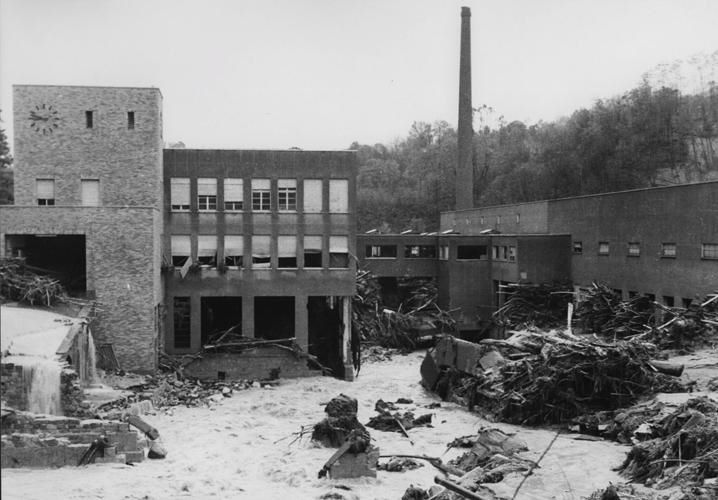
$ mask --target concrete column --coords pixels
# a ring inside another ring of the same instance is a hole
[[[340,299],[342,302],[342,309],[343,313],[342,318],[343,324],[342,347],[342,360],[344,367],[344,379],[350,381],[354,381],[354,369],[351,354],[351,321],[352,317],[351,302],[351,297],[343,297]]]
[[[190,345],[192,350],[199,350],[201,347],[201,298],[199,293],[193,293],[190,298],[190,323],[191,341]]]
[[[302,350],[308,353],[308,299],[306,295],[295,295],[295,332],[296,342]]]
[[[242,296],[242,335],[249,338],[254,338],[254,296]]]

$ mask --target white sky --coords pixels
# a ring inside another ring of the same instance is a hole
[[[11,88],[12,84],[56,84],[160,87],[164,97],[164,136],[167,141],[183,140],[188,147],[346,149],[354,139],[362,143],[390,142],[406,135],[413,121],[445,120],[455,126],[457,117],[460,8],[464,4],[472,9],[473,106],[488,104],[509,120],[551,120],[634,87],[643,73],[656,64],[718,50],[718,0],[73,0],[0,0],[0,106],[4,127],[12,140]]]

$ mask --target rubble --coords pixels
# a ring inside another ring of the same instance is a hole
[[[454,399],[472,409],[477,407],[490,416],[509,423],[535,425],[564,422],[574,417],[601,410],[621,408],[636,402],[639,396],[660,391],[675,392],[684,388],[678,381],[658,372],[649,363],[659,354],[654,344],[633,340],[608,343],[588,338],[582,338],[560,331],[543,332],[521,331],[504,340],[484,339],[475,345],[449,337],[444,337],[426,357],[421,367],[424,386],[446,399]],[[485,369],[480,361],[490,351],[498,351],[504,362],[498,362],[495,355]]]
[[[552,328],[566,324],[566,308],[573,298],[573,291],[570,283],[535,284],[511,283],[499,286],[499,293],[504,296],[504,304],[493,315],[494,322],[502,327],[523,328],[529,327]]]
[[[49,306],[60,300],[66,299],[67,295],[59,281],[49,277],[38,274],[29,267],[22,258],[1,258],[0,263],[0,301],[15,301],[27,303],[31,305],[39,304]]]
[[[375,409],[379,414],[371,418],[366,426],[382,431],[389,432],[400,432],[410,439],[407,431],[416,427],[427,426],[431,426],[432,414],[425,414],[415,418],[413,412],[407,411],[402,413],[394,410],[398,408],[392,403],[387,403],[380,399],[375,405]]]
[[[327,417],[315,425],[312,434],[312,440],[318,442],[327,447],[338,447],[345,443],[349,435],[355,430],[366,432],[365,427],[357,420],[357,411],[358,405],[357,400],[343,394],[334,398],[326,405],[325,410]]]

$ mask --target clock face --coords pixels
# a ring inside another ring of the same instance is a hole
[[[51,134],[59,127],[60,121],[58,112],[50,105],[43,104],[35,106],[35,110],[31,110],[29,114],[30,128],[36,132],[44,135]]]

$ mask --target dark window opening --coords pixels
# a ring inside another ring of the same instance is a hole
[[[437,255],[436,246],[432,245],[413,245],[409,246],[406,246],[404,253],[405,258],[436,258]]]
[[[332,369],[333,373],[338,376],[343,375],[342,342],[343,320],[342,322],[343,300],[337,297],[319,296],[310,296],[307,303],[308,315],[308,331],[309,353],[317,357],[321,364]]]
[[[208,210],[212,211],[217,209],[217,195],[198,195],[198,210]]]
[[[128,113],[127,111],[127,128],[131,130],[135,128],[135,114],[133,111],[129,111]]]
[[[665,294],[662,298],[663,300],[663,304],[669,307],[674,307],[675,302],[673,296],[665,296]]]
[[[239,335],[242,331],[242,297],[233,297],[222,296],[218,297],[201,297],[201,341],[203,346],[210,344],[215,341],[217,337],[231,328]]]
[[[202,266],[216,267],[216,254],[215,254],[211,256],[198,256],[198,263]]]
[[[67,291],[71,295],[83,296],[86,291],[86,240],[84,235],[17,235],[7,234],[6,239],[6,246],[9,255],[24,258],[28,270],[41,275],[47,276],[58,281]]]
[[[191,347],[191,321],[190,323],[191,314],[190,297],[174,297],[174,333],[173,346],[178,349]]]
[[[241,201],[225,201],[224,206],[225,210],[232,211],[239,211],[243,210],[243,202]]]
[[[582,254],[583,250],[582,241],[574,241],[573,244],[573,253],[576,254]]]
[[[295,334],[294,328],[295,324],[295,302],[294,297],[255,297],[254,302],[254,315],[255,337],[271,340],[276,339],[292,338]]]
[[[278,257],[278,268],[297,268],[297,258],[295,257]]]
[[[172,263],[174,267],[183,267],[187,260],[191,259],[190,258],[189,256],[181,256],[173,255],[172,258]]]
[[[218,371],[217,374],[217,378],[219,381],[223,381],[226,380],[226,372],[222,371]]]
[[[271,196],[269,190],[252,190],[252,209],[255,211],[269,211],[271,206]]]
[[[304,255],[304,268],[322,268],[322,252],[315,250],[306,250],[305,248]]]
[[[333,251],[330,255],[330,263],[329,268],[349,268],[349,257],[347,253],[335,253]]]
[[[242,267],[243,265],[243,256],[241,255],[233,255],[229,256],[225,256],[225,265],[231,267]]]
[[[689,308],[691,305],[693,301],[691,298],[682,298],[682,304],[683,308]]]
[[[85,111],[86,128],[93,128],[94,123],[93,122],[93,111]]]
[[[366,256],[369,258],[397,258],[397,245],[366,245]]]
[[[457,260],[486,260],[488,257],[488,250],[486,245],[458,245],[457,248]]]
[[[43,206],[54,206],[55,204],[55,200],[53,199],[38,199],[38,205]]]

